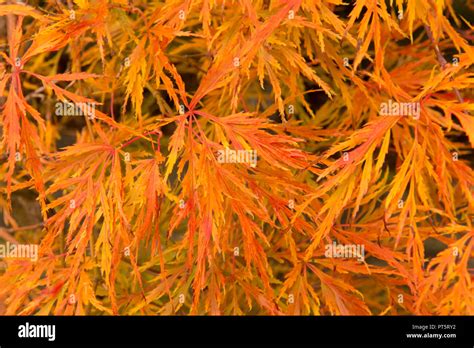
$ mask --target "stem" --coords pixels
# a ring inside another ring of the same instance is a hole
[[[10,52],[10,56],[12,59],[13,51],[13,39],[15,23],[15,18],[13,14],[7,14],[6,20],[7,28],[7,33],[8,43]],[[14,2],[11,0],[7,0],[7,4],[12,3]]]
[[[16,239],[8,233],[6,229],[0,228],[0,237],[9,242],[16,244],[18,243]]]
[[[162,134],[163,133],[159,130],[155,130],[147,132],[142,136],[144,137],[138,136],[137,136],[126,142],[119,147],[121,149],[122,149],[139,140],[151,134],[158,134],[158,139],[161,138]],[[159,143],[158,144],[159,146]]]
[[[433,34],[431,28],[427,25],[425,25],[424,28],[432,45],[433,45],[437,58],[442,70],[444,71],[446,69],[447,61],[441,52],[437,43],[434,39]],[[459,103],[463,103],[465,101],[464,100],[459,90],[455,87],[453,87],[453,90]],[[450,80],[451,81],[455,80],[454,79],[451,75]]]
[[[18,227],[12,227],[4,230],[11,233],[11,232],[15,232],[20,231],[34,229],[41,227],[43,227],[43,223],[41,222],[36,224],[24,226]]]

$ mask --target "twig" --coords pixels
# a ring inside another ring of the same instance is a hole
[[[12,243],[18,243],[18,241],[12,236],[10,234],[15,232],[34,229],[41,227],[43,227],[43,223],[42,222],[36,224],[18,227],[4,228],[0,228],[0,238],[2,238]]]
[[[427,34],[435,50],[436,55],[439,63],[443,71],[446,69],[447,61],[444,57],[440,50],[438,45],[434,39],[433,34],[430,27],[426,24],[424,27]],[[455,87],[453,87],[453,90],[459,103],[463,103],[465,101],[464,100],[459,90]],[[451,81],[455,80],[454,79],[451,75],[450,80]]]
[[[34,229],[41,227],[43,227],[43,223],[41,222],[36,224],[24,226],[18,227],[14,227],[3,229],[4,230],[10,233],[15,232],[27,230]]]
[[[11,14],[7,14],[7,22],[6,20],[7,28],[6,27],[7,31],[8,44],[10,51],[10,57],[12,57],[13,53],[13,38],[15,27],[15,22],[14,24],[15,19],[14,15],[10,13]],[[9,1],[7,0],[7,4],[12,2],[11,0]]]
[[[8,233],[6,229],[0,228],[0,238],[2,238],[9,242],[17,244],[18,243],[17,240]]]

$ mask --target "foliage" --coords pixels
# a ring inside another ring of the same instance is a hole
[[[467,13],[474,10],[472,3],[452,0],[144,0],[32,0],[28,3],[0,2],[2,30],[0,59],[1,165],[0,205],[4,224],[0,237],[12,243],[40,243],[38,260],[5,258],[0,278],[0,292],[7,314],[308,314],[319,315],[474,314],[473,142],[474,29]],[[327,257],[327,248],[334,242],[365,247],[365,259]],[[223,150],[257,151],[259,164],[220,162],[216,153]],[[386,102],[420,104],[419,115],[381,115],[381,105]],[[75,104],[86,117],[63,117],[57,113],[58,102]],[[18,211],[18,204],[34,193],[35,200],[27,203],[28,216],[38,219],[25,227]],[[85,111],[87,105],[94,107],[93,117]]]

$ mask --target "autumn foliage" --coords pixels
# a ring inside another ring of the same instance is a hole
[[[4,314],[171,315],[175,314],[366,315],[426,314],[431,315],[474,314],[474,102],[473,1],[447,0],[31,0],[20,2],[0,0],[0,111],[1,115],[0,170],[0,243],[39,244],[38,259],[7,257],[0,259],[0,297]],[[364,257],[328,256],[327,249],[335,245],[363,246]],[[238,154],[256,154],[256,166]],[[225,160],[219,158],[225,150],[233,154]]]

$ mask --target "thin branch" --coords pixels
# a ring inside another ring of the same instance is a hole
[[[7,22],[6,20],[7,28],[6,26],[7,32],[8,44],[10,51],[10,57],[12,57],[13,53],[13,42],[14,38],[13,38],[15,27],[15,19],[14,15],[10,13],[11,14],[7,14]],[[9,3],[13,3],[13,1],[9,1],[7,0],[7,4]]]
[[[441,52],[437,43],[434,39],[433,34],[430,27],[426,24],[424,27],[430,41],[434,48],[437,58],[442,70],[444,71],[446,69],[447,61]],[[465,101],[464,100],[459,90],[455,87],[453,87],[453,90],[459,103],[463,103]],[[455,80],[454,79],[451,75],[450,80],[451,81]]]
[[[7,241],[13,243],[18,244],[17,240],[12,236],[8,233],[6,229],[0,228],[0,238],[2,238]]]

